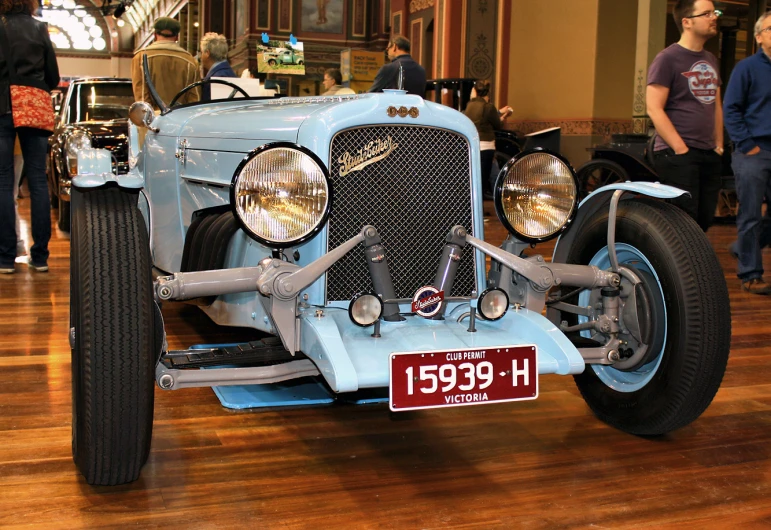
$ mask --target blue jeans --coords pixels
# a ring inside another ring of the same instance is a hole
[[[744,281],[762,277],[764,271],[763,267],[761,249],[761,238],[764,224],[761,209],[764,197],[771,197],[771,151],[761,151],[757,154],[750,156],[735,151],[732,156],[732,167],[734,171],[737,195],[739,206],[737,216],[737,230],[738,234],[736,249],[738,256],[738,263],[737,276]]]
[[[0,116],[0,268],[12,268],[15,263],[17,239],[15,224],[13,155],[15,138],[18,133],[30,195],[32,224],[32,236],[34,243],[30,250],[31,262],[36,265],[46,265],[49,254],[48,245],[51,235],[51,208],[46,174],[47,138],[34,131],[22,129],[14,130],[12,115]]]

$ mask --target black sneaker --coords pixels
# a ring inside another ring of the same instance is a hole
[[[47,264],[37,264],[33,263],[31,260],[27,263],[29,268],[37,272],[48,272],[49,268]]]

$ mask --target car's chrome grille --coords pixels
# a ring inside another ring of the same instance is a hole
[[[466,138],[454,132],[437,128],[405,125],[401,126],[371,126],[346,130],[339,133],[331,140],[330,169],[333,193],[332,211],[329,220],[329,249],[335,248],[358,233],[365,224],[373,225],[380,233],[385,247],[397,298],[411,298],[419,287],[433,283],[445,238],[453,225],[462,225],[472,233],[472,218],[470,148]],[[349,300],[354,293],[373,290],[362,247],[358,246],[328,271],[327,279],[327,301]],[[346,153],[355,156],[371,142],[385,142],[389,137],[396,146],[389,155],[358,170],[345,174],[346,164],[340,162]],[[466,248],[451,296],[469,296],[474,288],[474,249]]]

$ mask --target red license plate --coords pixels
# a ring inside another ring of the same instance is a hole
[[[531,345],[443,351],[393,353],[390,357],[390,409],[397,411],[535,399],[538,395],[538,371],[536,346]]]

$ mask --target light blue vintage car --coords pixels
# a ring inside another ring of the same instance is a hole
[[[578,205],[575,172],[563,157],[540,148],[520,153],[501,170],[495,192],[495,209],[510,235],[500,248],[484,242],[479,140],[474,124],[457,111],[393,89],[381,94],[303,98],[245,98],[170,107],[158,100],[159,116],[144,102],[131,106],[130,173],[113,174],[108,151],[86,148],[78,154],[78,175],[72,179],[71,331],[73,383],[73,456],[78,467],[90,484],[121,484],[137,479],[150,449],[155,384],[166,391],[188,387],[266,384],[320,375],[334,394],[347,394],[363,389],[386,389],[392,411],[536,399],[541,375],[573,375],[585,400],[599,418],[626,432],[655,436],[686,425],[703,413],[718,389],[727,363],[731,331],[727,288],[717,258],[701,230],[685,214],[660,199],[677,197],[681,190],[652,183],[621,183],[597,190]],[[274,337],[239,346],[167,351],[160,304],[168,300],[191,300],[219,325],[253,327]],[[531,250],[533,244],[560,237],[550,262]],[[491,271],[486,274],[485,256],[491,257]]]

